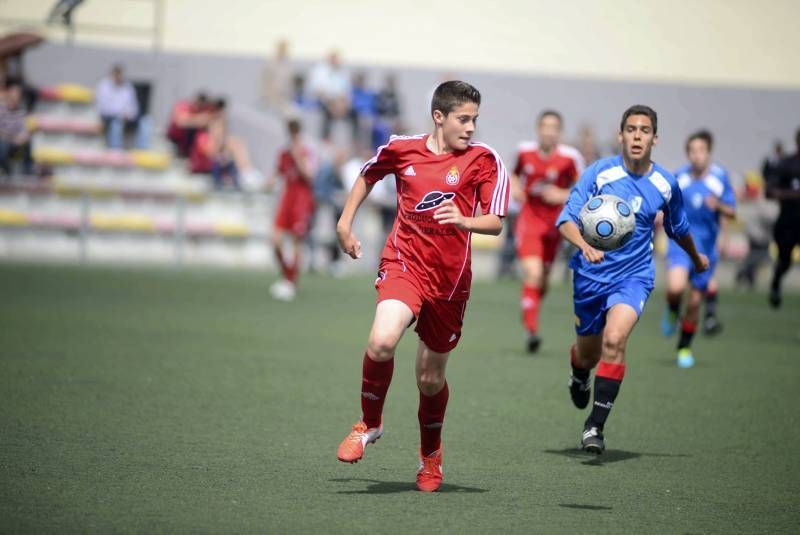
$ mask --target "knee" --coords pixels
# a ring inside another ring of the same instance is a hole
[[[417,377],[417,385],[420,392],[427,396],[432,396],[438,393],[443,388],[445,381],[445,377],[442,370],[422,370]]]
[[[614,363],[622,363],[624,360],[626,338],[623,333],[616,330],[608,330],[603,334],[602,353],[603,360],[604,360]]]
[[[368,344],[368,351],[371,357],[377,361],[383,361],[388,360],[394,357],[395,349],[400,337],[390,332],[382,332],[371,332]]]

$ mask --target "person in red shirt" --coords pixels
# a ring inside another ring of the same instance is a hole
[[[313,151],[303,140],[301,134],[301,123],[294,118],[286,122],[289,138],[288,146],[279,153],[276,174],[267,185],[268,190],[276,183],[278,175],[284,178],[285,185],[282,196],[279,202],[272,235],[273,248],[282,273],[283,278],[272,285],[270,290],[273,297],[280,300],[290,301],[295,298],[297,280],[301,266],[303,243],[310,229],[314,211],[313,181],[316,171],[316,165]],[[287,234],[293,239],[293,258],[290,262],[284,250],[284,240]]]
[[[415,323],[419,341],[416,358],[416,380],[419,391],[420,463],[416,478],[417,489],[429,492],[438,490],[442,481],[442,457],[441,434],[449,392],[445,372],[448,356],[458,343],[471,284],[471,233],[497,235],[501,232],[508,202],[509,182],[503,161],[489,145],[473,141],[481,95],[477,89],[464,81],[447,81],[438,86],[432,98],[433,133],[427,135],[393,136],[363,168],[351,191],[337,226],[337,234],[341,248],[354,259],[361,258],[361,244],[351,230],[355,213],[377,181],[392,173],[397,179],[398,213],[384,248],[375,285],[378,294],[375,315],[363,358],[361,398],[362,417],[339,446],[337,456],[340,461],[352,463],[362,459],[366,445],[375,442],[383,433],[382,410],[393,372],[395,349],[405,330]]]
[[[548,277],[552,263],[558,250],[561,239],[555,223],[574,183],[583,168],[582,158],[576,149],[559,143],[562,127],[562,116],[554,110],[545,110],[538,116],[537,127],[538,142],[524,142],[519,145],[516,165],[512,177],[512,191],[515,199],[522,204],[515,230],[517,255],[523,272],[523,283],[521,293],[521,307],[523,323],[528,334],[527,347],[529,352],[536,352],[542,342],[538,332],[538,322],[540,302],[547,290]]]

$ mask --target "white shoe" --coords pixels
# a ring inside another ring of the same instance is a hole
[[[288,302],[294,300],[296,293],[295,285],[291,282],[285,279],[282,279],[272,284],[270,288],[270,295],[277,300]]]

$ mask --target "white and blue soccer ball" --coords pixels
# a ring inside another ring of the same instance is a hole
[[[623,247],[633,236],[636,224],[634,211],[628,203],[619,197],[609,194],[603,194],[591,198],[582,208],[579,215],[579,225],[582,236],[587,243],[598,250],[611,251]]]

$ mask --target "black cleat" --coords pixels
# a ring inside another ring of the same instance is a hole
[[[536,353],[541,345],[541,339],[538,335],[534,333],[529,333],[527,341],[527,349],[529,353]]]
[[[771,289],[769,296],[769,303],[772,308],[776,309],[780,308],[782,300],[780,291],[776,289]]]
[[[722,331],[723,325],[714,315],[705,317],[703,324],[704,334],[710,336],[718,334]]]
[[[589,377],[584,382],[571,374],[568,384],[571,398],[573,403],[578,409],[582,409],[586,408],[591,396],[591,387]]]
[[[588,427],[584,429],[581,443],[583,450],[589,453],[602,454],[605,449],[604,438],[602,432],[596,427]]]

